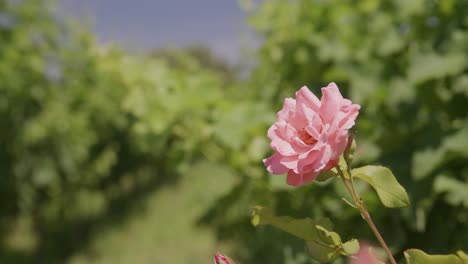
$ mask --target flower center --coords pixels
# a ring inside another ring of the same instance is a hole
[[[317,140],[308,133],[307,132],[303,127],[302,129],[297,132],[298,136],[305,144],[309,145],[313,145],[313,144],[317,143]]]

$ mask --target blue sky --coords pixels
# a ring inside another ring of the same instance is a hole
[[[211,48],[216,55],[227,59],[231,62],[237,62],[241,53],[241,48],[250,42],[255,42],[250,39],[252,35],[245,22],[245,15],[239,5],[237,0],[62,0],[61,9],[64,14],[77,17],[90,26],[101,43],[114,42],[123,47],[132,50],[137,50],[167,47],[180,47],[195,43],[203,44]]]

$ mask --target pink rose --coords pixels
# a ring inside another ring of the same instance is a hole
[[[348,264],[384,264],[383,260],[380,257],[380,255],[376,254],[374,248],[369,245],[365,243],[360,243],[361,245],[358,253],[348,259]]]
[[[214,259],[214,264],[235,264],[235,263],[232,259],[225,255],[219,252],[215,254]]]
[[[285,98],[282,110],[278,112],[276,122],[268,129],[268,136],[271,141],[270,145],[275,152],[272,156],[263,161],[269,172],[273,174],[282,174],[287,173],[287,184],[297,186],[306,184],[314,180],[320,172],[329,170],[337,164],[340,156],[344,151],[348,142],[348,131],[354,124],[359,112],[360,106],[347,99],[343,98],[336,84],[331,82],[327,87],[322,88],[322,96],[321,101],[305,86],[296,92],[296,99]]]

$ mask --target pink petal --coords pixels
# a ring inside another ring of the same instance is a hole
[[[289,156],[297,154],[297,153],[293,148],[289,142],[279,137],[275,137],[271,142],[270,145],[272,148],[274,150],[280,153],[285,156]]]
[[[311,172],[304,174],[299,174],[292,172],[294,171],[289,171],[287,177],[287,184],[293,186],[299,186],[307,184],[313,181],[318,176],[319,172]]]
[[[305,129],[312,137],[318,140],[320,136],[320,133],[322,129],[322,121],[319,115],[316,115],[311,118],[311,122]]]
[[[300,90],[296,92],[296,96],[297,104],[304,104],[306,105],[316,112],[318,112],[321,104],[319,99],[305,86],[303,86]]]
[[[352,104],[354,105],[350,106],[348,111],[341,121],[339,123],[339,128],[344,129],[350,129],[355,123],[355,121],[359,113],[360,106],[356,104]]]
[[[298,159],[298,155],[294,156],[283,156],[281,159],[280,163],[284,166],[291,170],[293,170],[297,171]]]
[[[281,155],[277,153],[275,153],[270,157],[268,158],[263,160],[264,165],[266,166],[268,171],[273,174],[283,174],[287,172],[289,170],[285,166],[280,163],[281,157]]]
[[[292,98],[285,98],[284,101],[282,109],[277,113],[278,120],[288,120],[291,114],[292,114],[295,112],[296,104],[296,100]]]
[[[335,134],[333,139],[331,141],[330,146],[332,154],[330,159],[339,159],[339,157],[344,151],[348,143],[348,134],[346,130],[342,131],[339,131],[342,133],[338,134]]]
[[[280,153],[284,156],[291,156],[303,151],[304,147],[298,144],[294,137],[297,137],[295,130],[288,124],[283,121],[278,121],[269,128],[268,132],[268,136],[271,140],[270,145],[272,149]]]
[[[314,111],[308,106],[304,104],[297,104],[296,107],[295,117],[290,120],[291,125],[292,123],[296,129],[299,130],[306,126],[306,125],[311,122],[309,120],[314,116],[316,112]]]
[[[332,82],[326,87],[322,88],[322,95],[320,111],[321,114],[328,123],[332,122],[334,116],[339,110],[342,104],[342,102],[343,98],[336,84]]]
[[[337,165],[339,161],[339,157],[338,159],[330,160],[326,166],[321,170],[323,171],[327,171],[331,169],[336,165]]]
[[[307,171],[307,172],[311,170],[316,167],[315,163],[319,160],[321,155],[320,150],[311,150],[307,152],[300,155],[299,154],[299,159],[297,165],[297,169],[298,173],[303,173]]]
[[[298,164],[297,164],[299,172],[320,171],[328,164],[332,156],[332,151],[330,147],[331,146],[325,145],[324,146],[320,148],[321,149],[309,153],[309,155],[299,160]]]

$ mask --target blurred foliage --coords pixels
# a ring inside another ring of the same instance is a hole
[[[119,50],[97,45],[90,34],[62,20],[48,1],[20,0],[0,0],[0,169],[0,263],[61,263],[85,246],[96,231],[107,225],[122,221],[134,212],[145,195],[158,189],[161,184],[175,182],[182,173],[191,176],[192,164],[201,159],[233,169],[238,178],[233,189],[213,204],[208,202],[199,223],[214,229],[220,241],[227,241],[233,248],[232,257],[242,263],[309,263],[304,243],[287,234],[269,227],[255,229],[249,222],[249,207],[259,204],[273,208],[275,215],[289,215],[295,218],[330,218],[344,241],[354,237],[374,241],[370,230],[355,211],[337,197],[346,196],[344,187],[332,181],[296,188],[286,187],[284,176],[269,176],[260,161],[270,153],[266,132],[285,96],[291,96],[301,85],[307,85],[316,92],[330,81],[335,81],[352,100],[363,105],[356,129],[358,147],[355,156],[355,166],[373,163],[388,166],[409,193],[412,207],[408,209],[388,209],[382,207],[376,194],[363,182],[357,186],[383,235],[401,259],[405,248],[420,248],[431,254],[446,254],[467,248],[468,199],[466,189],[468,174],[468,16],[468,2],[452,0],[381,1],[377,0],[349,1],[328,0],[264,1],[252,10],[251,22],[263,38],[256,65],[250,79],[244,82],[234,80],[221,64],[202,50],[154,53],[146,57],[131,56]],[[27,239],[24,232],[34,234]]]
[[[180,57],[189,56],[195,59],[199,62],[201,67],[214,71],[222,75],[224,81],[228,83],[233,82],[236,78],[237,69],[233,65],[229,65],[225,60],[218,57],[207,47],[200,45],[193,45],[182,48],[168,48],[156,49],[149,53],[152,57],[163,59],[172,67],[180,67]]]
[[[217,115],[211,110],[224,107],[224,98],[230,89],[222,89],[225,80],[213,71],[202,69],[198,61],[187,56],[177,58],[177,67],[170,66],[164,59],[132,57],[112,48],[99,47],[88,33],[78,30],[58,16],[51,1],[0,1],[0,115],[1,119],[0,140],[0,165],[2,173],[0,187],[0,235],[2,239],[1,262],[19,262],[21,254],[29,254],[34,263],[63,263],[64,259],[86,243],[94,231],[113,221],[121,221],[144,194],[155,189],[161,182],[174,182],[180,173],[188,171],[189,164],[203,156],[218,155],[219,149],[211,140]],[[8,241],[20,237],[13,249]],[[26,231],[34,235],[28,240],[23,239]]]
[[[271,0],[256,6],[254,1],[248,5],[251,13],[250,22],[263,38],[263,44],[258,53],[258,61],[250,82],[249,96],[258,102],[269,104],[271,109],[279,110],[284,97],[292,97],[295,91],[304,84],[319,94],[319,88],[334,80],[347,96],[363,106],[356,125],[357,147],[355,166],[371,163],[385,165],[392,169],[398,180],[408,190],[412,206],[408,209],[387,209],[379,205],[376,194],[367,186],[361,186],[361,190],[372,214],[386,239],[402,261],[402,250],[409,248],[420,248],[432,254],[446,254],[468,248],[468,214],[466,185],[468,178],[468,16],[468,2],[461,0],[436,1],[432,0],[394,1],[375,0],[353,1]],[[363,240],[375,241],[366,224],[337,197],[344,196],[339,183],[329,182],[291,189],[284,186],[284,176],[259,176],[245,171],[243,183],[238,186],[201,220],[217,227],[220,238],[230,238],[238,241],[238,255],[234,257],[243,263],[303,263],[304,244],[296,242],[288,242],[280,231],[266,228],[255,231],[245,223],[245,214],[238,211],[257,203],[274,208],[278,214],[313,218],[328,217],[334,221],[337,230],[348,239],[359,234]],[[238,137],[234,141],[255,142],[255,136],[249,139]],[[243,148],[238,153],[242,157],[248,150]]]

